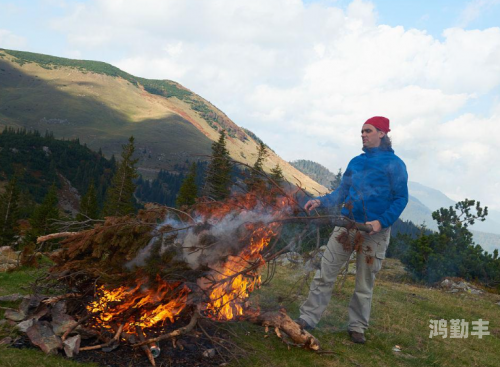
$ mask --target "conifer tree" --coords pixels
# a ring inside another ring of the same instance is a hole
[[[195,182],[196,180],[196,163],[192,163],[189,173],[184,180],[178,194],[176,201],[176,206],[180,207],[184,205],[188,205],[189,206],[195,204],[197,196],[198,190]]]
[[[342,178],[343,175],[342,170],[340,167],[339,169],[336,175],[335,174],[334,180],[330,181],[331,182],[330,189],[333,191],[337,189],[340,185]]]
[[[97,197],[97,193],[93,181],[91,181],[86,193],[82,198],[80,202],[80,210],[77,215],[76,220],[81,222],[90,219],[97,219],[99,215],[99,210]]]
[[[232,165],[229,153],[226,147],[226,131],[222,129],[219,139],[212,144],[212,154],[211,161],[207,169],[204,190],[204,195],[216,200],[223,200],[229,196],[231,184],[231,175]]]
[[[284,178],[282,170],[278,162],[275,167],[271,169],[271,179],[277,184],[281,186],[284,181]]]
[[[37,237],[51,233],[55,230],[53,222],[59,218],[58,202],[57,193],[57,189],[55,184],[53,184],[44,198],[42,204],[36,207],[30,219],[31,229],[29,237],[33,240]]]
[[[433,219],[437,221],[439,233],[434,233],[427,235],[422,235],[409,243],[409,248],[402,258],[403,262],[416,278],[432,283],[437,281],[446,276],[460,277],[468,280],[473,279],[479,280],[489,284],[493,282],[500,282],[500,274],[489,268],[491,261],[483,252],[482,248],[473,242],[473,236],[468,227],[478,221],[484,221],[489,209],[481,207],[480,203],[473,200],[465,199],[448,208],[442,208],[432,213]]]
[[[17,186],[17,177],[12,178],[7,186],[5,193],[0,196],[0,245],[8,245],[12,243],[16,234],[16,224],[19,217],[19,190]]]
[[[122,146],[121,160],[117,165],[117,169],[113,177],[111,185],[108,189],[106,194],[106,198],[103,211],[105,216],[122,216],[128,214],[133,213],[135,209],[134,206],[135,200],[133,195],[136,188],[136,186],[133,181],[138,175],[135,166],[138,160],[132,158],[135,150],[134,143],[134,138],[132,135],[129,139],[129,143]]]
[[[265,182],[263,178],[263,174],[264,170],[263,168],[263,164],[268,155],[267,149],[264,143],[260,141],[258,149],[257,159],[250,174],[250,176],[247,180],[247,186],[249,191],[263,189],[265,185]]]

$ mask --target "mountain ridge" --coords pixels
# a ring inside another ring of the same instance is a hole
[[[207,159],[211,152],[211,144],[218,138],[220,129],[228,132],[227,146],[232,159],[252,166],[257,156],[258,142],[242,128],[237,125],[224,113],[208,101],[178,83],[168,80],[155,80],[136,77],[108,64],[96,61],[76,60],[26,52],[0,49],[0,127],[6,126],[21,127],[29,130],[52,131],[57,138],[78,138],[96,152],[100,147],[106,156],[119,155],[122,146],[130,135],[134,135],[139,159],[139,170],[147,177],[151,178],[162,169],[170,169],[176,164]],[[290,165],[270,149],[270,153],[264,165],[266,172],[279,163],[287,180],[294,183],[301,182],[309,192],[326,192],[325,188]]]

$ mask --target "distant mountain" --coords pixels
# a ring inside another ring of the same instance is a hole
[[[409,220],[418,225],[424,224],[430,229],[437,230],[437,224],[432,218],[432,212],[442,207],[448,208],[455,205],[454,201],[438,190],[423,185],[415,182],[409,182],[410,199],[408,204],[400,218],[404,220]],[[475,242],[481,245],[483,249],[491,253],[495,249],[500,249],[500,213],[496,211],[490,211],[484,222],[476,222],[470,229],[473,234]]]
[[[331,188],[331,183],[335,178],[336,175],[328,169],[322,165],[316,162],[309,160],[298,160],[289,162],[290,164],[319,183],[328,188]]]
[[[500,250],[500,235],[491,233],[487,233],[473,230],[470,231],[473,233],[474,242],[481,245],[482,248],[490,253],[492,253],[496,249]],[[474,225],[472,228],[476,227]]]
[[[232,158],[240,162],[253,165],[257,156],[258,139],[254,134],[250,135],[210,102],[174,81],[146,79],[134,76],[103,62],[69,59],[33,53],[0,49],[0,127],[9,126],[42,132],[51,131],[56,138],[78,139],[94,151],[102,150],[104,155],[109,157],[113,154],[119,157],[121,147],[132,134],[135,138],[139,171],[148,178],[154,178],[160,170],[172,170],[175,165],[207,158],[212,142],[217,139],[221,130],[226,130],[229,136],[227,146]],[[291,182],[299,181],[310,191],[326,192],[326,189],[270,151],[263,168],[268,171],[277,164],[281,166],[285,178]]]
[[[401,219],[404,220],[411,221],[415,224],[420,226],[425,224],[426,227],[432,230],[437,230],[437,226],[436,222],[432,218],[432,211],[418,199],[410,193],[409,200],[407,206],[401,215]]]
[[[437,210],[442,207],[448,208],[447,207],[455,205],[454,201],[438,190],[425,186],[416,182],[409,181],[408,185],[411,195],[418,199],[421,203],[431,210],[431,212]]]
[[[447,208],[455,205],[455,201],[454,201],[438,190],[431,188],[415,182],[409,181],[409,187],[410,195],[418,199],[423,205],[429,209],[429,213],[425,214],[424,209],[420,207],[417,209],[409,205],[403,213],[402,218],[411,220],[415,223],[423,223],[424,219],[429,228],[433,229],[431,222],[434,222],[431,215],[433,211],[437,210],[442,207]],[[500,235],[500,212],[489,209],[489,213],[484,222],[477,222],[473,225],[472,229],[476,231],[485,232]],[[483,206],[487,206],[487,203],[482,203]],[[419,221],[416,220],[418,217]]]

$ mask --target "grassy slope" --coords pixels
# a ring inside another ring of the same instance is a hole
[[[37,129],[41,131],[50,130],[58,137],[78,137],[91,148],[97,150],[101,147],[106,155],[119,154],[122,145],[130,135],[135,135],[140,159],[139,166],[147,170],[169,169],[174,163],[182,163],[188,158],[210,154],[211,143],[219,137],[214,127],[225,127],[233,137],[229,138],[228,147],[233,159],[252,165],[256,159],[257,143],[222,112],[201,97],[172,81],[143,79],[130,75],[111,65],[101,62],[67,59],[44,55],[0,49],[0,128],[4,125],[20,126]],[[295,183],[296,176],[308,189],[322,191],[326,190],[272,152],[264,167],[269,170],[279,162],[287,179]]]
[[[324,349],[333,353],[317,354],[297,348],[289,349],[270,332],[270,337],[264,338],[264,328],[237,322],[229,326],[239,335],[235,342],[250,351],[247,358],[239,360],[239,366],[281,366],[285,367],[314,366],[423,366],[437,365],[442,366],[497,366],[498,351],[500,347],[500,325],[499,306],[494,304],[500,300],[500,296],[492,294],[477,296],[469,294],[454,294],[406,283],[399,261],[388,259],[377,281],[373,303],[371,327],[367,333],[368,343],[363,346],[350,343],[346,332],[347,318],[347,307],[354,284],[352,276],[348,277],[343,288],[336,293],[314,335],[318,337]],[[299,289],[299,296],[291,302],[283,304],[292,316],[298,315],[298,307],[307,289],[307,282],[298,282],[302,277],[298,270],[281,267],[271,285],[254,293],[254,297],[264,307],[277,307],[282,299],[287,299]],[[480,318],[490,321],[489,330],[492,334],[481,339],[469,335],[469,339],[429,338],[429,319],[464,319],[469,322]],[[61,357],[47,357],[37,350],[0,349],[0,366],[18,367],[30,365],[70,367],[76,365]],[[6,294],[17,290],[21,284],[31,277],[30,272],[24,271],[11,274],[0,274],[1,294]],[[398,353],[391,350],[396,344],[403,350]]]
[[[367,344],[362,346],[351,343],[347,334],[347,308],[354,286],[354,278],[349,276],[342,291],[336,293],[314,335],[321,341],[323,349],[334,351],[329,355],[319,355],[296,349],[288,350],[277,340],[271,343],[266,339],[262,339],[262,332],[256,329],[246,341],[260,352],[252,355],[243,365],[265,366],[269,365],[284,366],[371,366],[497,366],[498,349],[500,351],[500,323],[499,306],[494,304],[500,300],[499,295],[487,294],[478,297],[470,294],[454,294],[406,283],[402,274],[401,265],[397,260],[387,259],[377,281],[372,308],[371,326],[367,334],[368,340]],[[480,318],[491,321],[489,329],[492,335],[479,339],[475,336],[471,336],[467,339],[429,338],[429,319],[464,319],[469,322]],[[298,277],[295,271],[289,269],[279,273],[272,289],[265,290],[275,299],[279,298],[275,286],[284,298],[298,288],[289,281]],[[307,287],[302,287],[302,296],[296,301],[286,307],[292,315],[298,315],[298,307],[307,291]],[[402,352],[392,352],[394,345],[400,345]]]
[[[162,97],[152,96],[148,98],[142,96],[145,92],[123,79],[97,74],[83,73],[77,70],[66,69],[48,70],[34,64],[18,65],[0,59],[0,66],[3,70],[0,80],[0,116],[4,117],[7,124],[21,126],[41,131],[50,130],[58,137],[74,138],[78,137],[91,148],[97,150],[101,147],[106,155],[119,154],[122,145],[131,134],[136,137],[137,147],[151,151],[152,159],[142,157],[141,165],[155,168],[159,162],[165,164],[179,162],[178,156],[171,157],[173,152],[177,152],[181,155],[206,154],[210,152],[211,141],[190,123],[173,112],[166,106],[154,101]]]

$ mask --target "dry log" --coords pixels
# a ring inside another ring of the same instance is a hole
[[[320,343],[313,335],[303,329],[287,315],[283,309],[278,312],[267,312],[253,316],[247,320],[253,323],[264,326],[267,328],[270,327],[274,328],[277,335],[281,338],[280,333],[281,331],[288,335],[294,343],[301,345],[306,348],[317,352],[320,348]]]

